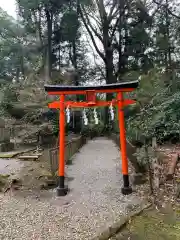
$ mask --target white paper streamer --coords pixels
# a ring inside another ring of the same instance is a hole
[[[99,122],[96,109],[94,107],[94,114],[95,124],[97,125]]]
[[[114,120],[114,111],[112,103],[111,102],[110,109],[111,120]]]
[[[71,122],[70,121],[70,112],[69,105],[66,109],[67,123]]]
[[[83,111],[83,116],[84,124],[87,125],[88,125],[88,120],[85,108]]]

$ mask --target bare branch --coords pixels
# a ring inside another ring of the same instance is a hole
[[[100,57],[104,60],[102,61],[105,61],[105,57],[103,53],[101,52],[97,46],[96,42],[92,33],[87,22],[85,16],[84,18],[84,14],[82,10],[81,6],[79,6],[80,15],[82,19],[84,25],[86,29],[89,34],[95,48]]]
[[[118,26],[120,20],[119,16],[116,20],[115,24],[114,24],[110,38],[112,42],[112,40],[115,34],[115,32]]]
[[[87,23],[89,26],[91,30],[92,30],[96,37],[98,37],[101,42],[103,42],[102,36],[101,36],[93,26],[91,23],[87,13],[86,12],[86,11],[83,7],[83,10]]]
[[[154,17],[159,10],[161,6],[160,4],[162,3],[163,0],[161,0],[161,1],[159,5],[157,5],[157,7],[151,15],[152,18],[154,18]],[[147,5],[147,9],[150,9],[151,5],[149,5],[148,7]],[[154,2],[150,3],[153,4],[153,3]],[[154,8],[154,5],[153,6]]]
[[[113,12],[116,6],[116,2],[114,1],[113,0],[113,4],[110,10],[109,16],[108,17],[108,21],[111,22],[115,15],[116,12],[117,14],[118,10],[117,8],[114,14]]]
[[[180,19],[180,16],[179,16],[174,13],[168,8],[167,7],[166,4],[162,4],[162,1],[162,0],[161,1],[161,2],[157,2],[156,0],[152,0],[155,4],[159,5],[159,6],[167,8],[167,10],[169,14],[178,19]]]
[[[87,41],[92,51],[93,57],[94,58],[94,62],[97,68],[100,72],[103,77],[104,80],[106,78],[104,73],[102,67],[100,67],[96,61],[96,56],[94,52],[94,50],[91,45],[88,38],[87,39],[87,35],[86,37]]]
[[[101,19],[101,20],[103,23],[106,18],[107,20],[107,13],[106,13],[104,4],[103,0],[96,0],[97,5],[98,9]]]
[[[88,16],[92,18],[97,24],[99,28],[103,25],[101,23],[98,18],[98,17],[95,16],[95,15],[88,13]]]

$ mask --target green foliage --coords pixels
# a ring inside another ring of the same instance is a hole
[[[91,138],[96,137],[97,137],[102,135],[104,130],[104,125],[102,121],[100,121],[99,124],[96,125],[94,122],[90,122],[87,126],[83,126],[82,128],[82,132],[81,133],[86,136],[93,137]]]
[[[146,150],[145,147],[139,148],[137,148],[136,153],[133,155],[136,156],[137,161],[140,167],[141,166],[143,167],[147,165],[147,161],[150,160],[151,163],[151,160],[149,159],[153,159],[154,157],[154,153],[152,147],[149,146],[149,148],[148,146]],[[148,155],[148,159],[146,159],[147,157],[147,153]]]
[[[176,141],[180,139],[180,93],[178,92],[169,97],[169,99],[168,99],[158,106],[157,107],[154,111],[155,113],[151,123],[151,128],[155,130],[154,131],[157,137],[160,141],[167,140],[174,140]]]
[[[53,131],[54,135],[57,136],[59,135],[59,110],[56,115],[56,117],[51,120]]]
[[[179,92],[180,82],[178,77],[179,71],[179,64],[180,42],[179,19],[170,13],[171,8],[160,6],[156,14],[152,14],[156,5],[152,4],[152,8],[145,2],[133,0],[129,2],[125,1],[121,4],[115,1],[112,8],[111,2],[83,0],[79,1],[33,0],[17,0],[18,11],[21,21],[10,18],[1,8],[0,10],[0,78],[12,81],[13,78],[24,81],[29,72],[38,71],[42,86],[44,82],[44,76],[52,77],[55,70],[58,76],[63,67],[74,67],[77,76],[67,84],[80,85],[87,81],[93,84],[95,79],[102,79],[109,83],[119,76],[127,80],[137,79],[141,74],[140,87],[136,92],[137,104],[126,108],[125,113],[127,120],[127,133],[130,138],[142,140],[157,136],[159,141],[164,141],[172,137],[179,136],[179,115],[180,96]],[[17,102],[18,97],[16,88],[8,84],[4,90],[2,105],[5,109],[12,106],[12,102]],[[102,122],[97,126],[90,120],[89,128],[84,128],[83,131],[101,134],[103,126]],[[92,52],[90,60],[88,57],[89,45],[93,45],[103,63],[98,66],[99,58]],[[58,114],[53,123],[55,135],[59,132]],[[113,127],[119,132],[118,122],[116,121]],[[60,82],[59,78],[53,82],[64,84],[64,79]],[[86,38],[88,34],[91,40],[90,44]],[[79,96],[79,101],[84,100],[84,96]],[[100,41],[102,48],[97,46]],[[89,114],[94,116],[90,109]],[[177,5],[172,0],[171,4]],[[165,73],[161,72],[163,68]]]
[[[59,111],[57,111],[57,114],[56,112],[55,116],[51,121],[52,126],[53,130],[53,134],[56,136],[60,135],[59,134]],[[69,131],[69,124],[65,124],[65,131],[67,135]]]
[[[13,18],[9,17],[0,7],[0,78],[11,81],[15,76],[18,81],[21,75],[22,76],[24,77],[25,72],[29,71],[32,67],[32,63],[34,60],[36,61],[38,57],[33,54],[34,49],[34,45],[33,38],[29,33],[25,32],[25,29],[20,22],[16,21]]]
[[[15,85],[11,84],[6,84],[6,85],[2,87],[1,92],[2,90],[3,96],[1,102],[1,107],[5,109],[3,110],[8,110],[9,107],[12,106],[13,103],[18,101],[18,94],[17,87]]]
[[[140,87],[137,91],[137,95],[138,103],[134,107],[140,110],[134,116],[130,116],[127,121],[127,133],[131,140],[135,140],[143,142],[151,139],[155,136],[159,142],[162,142],[170,140],[178,140],[180,135],[180,120],[180,98],[179,89],[175,90],[178,91],[173,93],[169,91],[169,88],[165,87],[162,83],[163,74],[157,70],[153,70],[147,75],[142,77],[140,84]]]
[[[80,25],[80,23],[78,19],[77,13],[78,12],[72,9],[71,10],[63,15],[61,22],[61,41],[67,41],[72,43],[73,41],[78,39],[79,38],[78,33]]]

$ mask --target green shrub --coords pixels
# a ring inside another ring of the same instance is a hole
[[[10,84],[8,84],[2,89],[3,93],[3,98],[1,104],[1,106],[5,109],[9,108],[10,107],[11,107],[13,102],[17,102],[18,100],[18,93],[17,89],[14,85]]]
[[[137,96],[136,97],[138,102],[136,106],[139,105],[139,112],[127,118],[127,122],[126,126],[127,130],[127,134],[131,141],[139,141],[144,142],[145,140],[149,140],[153,137],[157,138],[158,142],[162,143],[166,141],[179,140],[180,132],[180,93],[178,88],[175,92],[170,91],[170,87],[165,87],[162,80],[162,74],[152,71],[147,75],[142,77],[139,88],[136,92]]]
[[[91,138],[101,136],[103,133],[104,129],[104,125],[102,121],[100,121],[99,124],[96,125],[94,122],[90,122],[86,127],[85,124],[82,128],[82,130],[81,134],[83,134],[83,135],[91,137]]]
[[[58,110],[56,114],[55,115],[55,116],[51,121],[54,135],[57,136],[59,135],[59,111]],[[66,124],[65,122],[65,132],[68,133],[70,128],[69,124]]]

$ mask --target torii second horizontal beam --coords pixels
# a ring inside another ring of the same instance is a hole
[[[117,100],[114,100],[110,101],[104,101],[88,102],[80,102],[66,101],[64,102],[64,106],[66,107],[79,108],[97,107],[103,107],[110,106],[112,104],[113,106],[117,106],[118,105],[118,101]],[[51,108],[59,109],[60,107],[60,101],[55,101],[53,102],[48,104],[48,107]],[[123,106],[125,106],[136,103],[136,101],[131,99],[125,99],[122,103]]]

